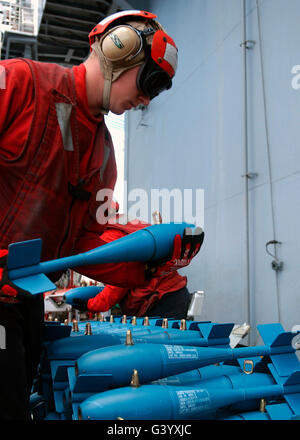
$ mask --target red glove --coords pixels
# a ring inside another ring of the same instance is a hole
[[[8,250],[0,250],[0,302],[9,303],[17,303],[21,300],[32,298],[32,295],[27,291],[20,288],[10,281],[8,277],[7,270],[7,260]]]
[[[155,277],[167,275],[172,272],[182,268],[190,264],[191,260],[196,256],[200,249],[202,245],[204,238],[204,233],[200,227],[197,227],[193,235],[191,228],[186,228],[183,235],[182,239],[180,235],[175,235],[174,242],[173,253],[171,259],[164,262],[160,261],[152,262],[148,263],[146,267],[146,279],[150,279],[151,277]]]

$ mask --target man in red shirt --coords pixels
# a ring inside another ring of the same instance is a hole
[[[97,199],[98,191],[105,189],[113,191],[117,175],[114,151],[110,135],[105,125],[104,116],[109,111],[119,114],[140,104],[146,105],[161,92],[171,87],[177,64],[177,49],[174,42],[155,19],[156,15],[143,11],[125,11],[108,17],[100,22],[90,33],[91,54],[84,63],[71,69],[54,64],[37,62],[26,59],[1,60],[0,111],[0,253],[0,325],[5,328],[6,348],[0,350],[0,419],[29,419],[30,415],[28,402],[41,351],[43,328],[43,295],[33,296],[15,286],[7,277],[7,248],[10,243],[37,238],[43,239],[42,261],[66,256],[89,250],[106,243],[101,237],[106,227],[97,221],[97,211],[101,203]],[[138,262],[107,264],[77,269],[82,273],[102,282],[128,288],[145,284],[145,264]],[[52,280],[57,280],[61,274],[52,274]],[[166,266],[169,271],[174,261]],[[179,252],[174,268],[180,259]]]
[[[121,287],[107,284],[95,297],[85,300],[79,298],[74,298],[72,302],[74,307],[81,311],[100,312],[105,312],[118,303],[123,314],[130,316],[157,316],[178,319],[182,319],[186,318],[190,301],[190,294],[187,288],[187,277],[179,274],[175,267],[180,268],[179,264],[172,261],[176,258],[177,250],[177,243],[181,249],[181,239],[177,242],[178,236],[175,241],[174,254],[170,259],[170,269],[166,271],[166,266],[164,266],[160,276],[153,276],[153,273],[149,273],[148,281],[141,286],[127,287]],[[106,231],[101,235],[102,239],[108,243],[150,225],[136,220],[123,225],[118,222],[113,225],[108,225]],[[203,242],[204,234],[197,236],[198,241],[194,243],[194,247],[189,249],[189,253],[181,259],[181,267],[187,266],[192,258],[192,254],[197,254]],[[161,270],[161,266],[155,270]]]

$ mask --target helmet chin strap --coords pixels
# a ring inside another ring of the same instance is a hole
[[[99,46],[99,43],[95,42],[92,46],[92,50],[93,49],[97,55],[99,62],[104,81],[102,99],[102,107],[100,111],[102,114],[106,115],[109,113],[110,97],[112,83],[113,75],[113,67],[111,63],[107,62],[102,53]],[[103,67],[105,64],[105,70]]]
[[[111,74],[111,79],[105,79],[104,82],[103,93],[102,102],[102,106],[101,110],[100,110],[102,114],[107,115],[109,112],[110,99],[110,95],[112,83],[112,72]]]

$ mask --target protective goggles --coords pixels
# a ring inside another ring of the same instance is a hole
[[[152,44],[150,48],[145,42],[144,38],[144,47],[146,56],[146,60],[142,65],[138,73],[137,80],[137,86],[142,93],[152,99],[162,92],[162,91],[170,89],[172,85],[172,79],[175,74],[177,67],[177,48],[172,38],[166,34],[163,30],[159,30],[154,33]]]
[[[138,72],[137,79],[137,86],[140,91],[146,96],[152,99],[157,96],[162,92],[171,88],[172,84],[172,80],[167,72],[157,65],[151,57],[148,57],[145,63],[142,64]]]

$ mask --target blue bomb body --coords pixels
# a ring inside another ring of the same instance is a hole
[[[84,253],[48,261],[44,262],[40,262],[42,243],[40,239],[26,241],[24,242],[13,243],[9,245],[8,266],[8,274],[10,279],[18,286],[34,294],[41,293],[55,288],[55,285],[44,275],[46,274],[86,265],[136,261],[145,262],[155,260],[159,260],[172,254],[174,238],[177,234],[182,236],[186,228],[190,228],[191,232],[195,229],[195,225],[184,223],[170,223],[153,225],[135,232],[105,245],[96,248]]]

